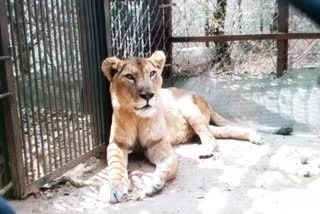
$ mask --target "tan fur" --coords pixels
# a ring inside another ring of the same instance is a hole
[[[209,106],[205,99],[189,91],[175,88],[161,88],[162,84],[162,79],[161,75],[165,62],[165,54],[161,51],[157,51],[149,58],[131,58],[123,60],[114,57],[105,59],[102,64],[102,70],[110,82],[110,91],[112,99],[113,111],[114,109],[109,145],[107,151],[107,156],[109,171],[109,177],[103,188],[104,196],[109,202],[118,202],[124,199],[129,190],[129,182],[127,169],[128,153],[136,148],[143,148],[146,156],[156,167],[156,169],[152,176],[150,183],[146,184],[144,191],[145,195],[152,195],[161,190],[168,181],[175,178],[177,169],[177,159],[171,145],[189,142],[195,135],[199,136],[202,143],[203,153],[200,157],[212,157],[218,151],[218,147],[215,138],[232,138],[236,139],[256,141],[257,137],[255,131],[230,125],[231,123],[224,119]],[[151,97],[149,101],[150,107],[142,109],[147,104],[146,95]],[[209,125],[210,122],[216,126]]]

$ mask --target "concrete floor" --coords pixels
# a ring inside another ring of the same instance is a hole
[[[115,205],[111,205],[99,200],[97,189],[93,187],[86,187],[77,189],[67,185],[55,190],[43,193],[41,197],[36,199],[31,197],[23,201],[9,201],[18,212],[24,214],[35,213],[86,213],[90,214],[111,213],[127,213],[140,214],[167,213],[224,214],[246,214],[257,213],[261,214],[306,213],[319,213],[320,207],[319,199],[320,187],[320,137],[319,132],[320,122],[320,90],[317,79],[320,74],[318,69],[309,71],[292,73],[278,80],[273,80],[269,77],[259,78],[249,78],[235,77],[227,79],[206,76],[178,82],[179,87],[190,88],[206,97],[213,106],[223,115],[230,119],[249,125],[292,125],[295,130],[294,135],[286,137],[271,135],[263,135],[265,144],[260,146],[254,145],[247,142],[231,140],[219,140],[221,154],[218,160],[202,160],[198,159],[200,145],[195,144],[181,145],[175,149],[180,163],[177,179],[166,186],[163,192],[156,196],[142,201],[131,201]],[[96,169],[85,175],[93,181],[100,184],[106,178],[106,166],[96,163]],[[151,171],[152,167],[145,160],[135,161],[129,163],[130,170]],[[78,167],[73,175],[83,177],[83,165]]]
[[[320,137],[300,137],[292,136],[286,137],[270,135],[263,135],[266,144],[259,146],[245,142],[230,140],[219,140],[221,155],[218,160],[199,160],[198,155],[200,145],[194,144],[183,145],[176,148],[180,163],[177,179],[167,185],[162,193],[142,201],[132,201],[111,205],[100,201],[96,188],[92,187],[74,188],[68,185],[51,192],[44,193],[41,197],[36,199],[31,197],[23,201],[10,201],[18,213],[43,213],[47,214],[66,213],[86,213],[90,214],[115,213],[149,214],[158,213],[191,213],[206,214],[221,213],[229,214],[270,213],[274,214],[293,213],[318,213],[320,208],[319,200],[320,184]],[[144,160],[130,163],[130,170],[138,169],[149,172],[152,167]],[[99,183],[104,179],[106,171],[103,167],[101,171],[94,173],[90,179]]]

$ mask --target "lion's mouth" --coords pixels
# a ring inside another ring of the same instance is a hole
[[[148,104],[146,104],[146,105],[140,108],[136,108],[135,106],[135,110],[145,110],[151,108],[152,106]]]

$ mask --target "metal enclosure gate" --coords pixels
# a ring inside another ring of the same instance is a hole
[[[29,0],[0,0],[1,14],[1,73],[1,118],[5,118],[1,123],[1,154],[5,148],[7,155],[1,156],[10,159],[11,176],[6,176],[5,181],[13,180],[15,197],[22,198],[38,190],[42,185],[96,154],[103,152],[108,138],[108,130],[111,119],[111,111],[106,81],[102,76],[100,69],[101,62],[107,55],[107,49],[105,36],[104,1],[72,0],[68,1],[58,0],[47,0],[43,1]]]

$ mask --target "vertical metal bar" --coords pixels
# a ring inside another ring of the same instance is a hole
[[[138,30],[139,24],[137,17],[138,17],[137,9],[137,5],[136,1],[133,2],[134,10],[134,15],[133,20],[135,24],[134,25],[134,40],[133,38],[134,44],[134,50],[132,54],[135,55],[138,53],[138,46],[137,48],[139,40],[138,38],[139,38]]]
[[[10,96],[7,100],[3,107],[6,113],[5,123],[7,128],[7,139],[9,143],[8,147],[11,175],[14,185],[14,195],[18,198],[22,196],[25,190],[26,182],[25,184],[23,162],[22,157],[21,138],[21,134],[19,126],[19,121],[17,109],[16,96]],[[0,3],[0,55],[10,55],[9,46],[8,22],[6,14],[5,5],[5,1],[1,0]],[[5,77],[3,88],[6,88],[8,92],[15,94],[14,79],[12,68],[12,63],[9,61],[5,61],[1,70],[6,70],[0,74],[0,78]]]
[[[57,97],[55,79],[55,71],[54,73],[55,67],[53,57],[53,52],[51,47],[53,46],[51,36],[52,38],[52,34],[50,34],[49,36],[48,34],[49,45],[50,43],[49,51],[51,70],[51,79],[52,83],[54,100],[53,99],[54,104],[57,127],[58,129],[57,110]],[[54,163],[54,168],[56,169],[58,168],[57,157],[57,149],[54,125],[52,108],[50,113],[51,125],[51,131],[50,136],[52,136],[53,151]],[[54,8],[52,0],[51,1],[46,3],[45,5],[46,13],[47,27],[48,33],[50,30],[50,25],[49,8],[48,6],[50,2],[51,9],[52,8]],[[52,169],[51,156],[49,152],[49,156],[50,171],[52,171]],[[50,145],[48,145],[48,151],[49,150],[50,152]],[[54,25],[53,24],[54,32],[56,26]],[[58,135],[59,137],[59,133],[58,131]],[[58,137],[58,141],[59,143],[59,139]],[[51,15],[54,16],[54,14]],[[48,143],[49,144],[50,140]]]
[[[126,35],[126,31],[128,24],[127,15],[126,17],[127,13],[127,6],[126,4],[127,0],[124,0],[121,2],[123,6],[123,10],[121,11],[123,15],[123,35],[122,40],[123,46],[123,50],[126,56],[127,55],[128,57],[128,45],[127,47],[128,43],[127,38],[125,35]]]
[[[106,34],[106,44],[107,56],[110,57],[112,56],[112,37],[111,20],[110,6],[110,2],[109,0],[105,0],[104,8],[105,12],[105,22],[106,30],[105,28]]]
[[[95,126],[94,111],[94,106],[93,99],[94,95],[92,83],[92,78],[91,67],[92,69],[91,57],[92,57],[90,53],[91,53],[92,48],[90,43],[93,39],[90,33],[90,24],[89,19],[90,21],[89,15],[90,17],[89,10],[90,8],[87,0],[83,0],[84,19],[85,25],[84,30],[85,30],[84,34],[86,35],[86,39],[84,42],[87,48],[85,53],[86,57],[85,59],[87,67],[84,71],[84,75],[85,75],[84,79],[86,80],[86,89],[85,87],[87,98],[86,96],[89,116],[89,120],[90,130],[92,131],[91,136],[91,141],[88,142],[87,147],[87,151],[91,151],[91,144],[95,139],[93,135],[93,130]],[[86,128],[89,130],[89,127]]]
[[[151,15],[152,24],[151,31],[151,40],[152,42],[151,47],[151,51],[154,52],[155,50],[162,49],[164,46],[162,39],[161,39],[163,34],[162,21],[162,17],[161,8],[160,6],[162,2],[162,0],[150,0],[150,2],[153,6],[154,5],[155,10],[154,11]]]
[[[46,128],[46,132],[47,142],[46,140],[47,147],[43,147],[42,149],[43,153],[43,159],[44,171],[46,175],[48,169],[46,161],[46,157],[50,160],[48,161],[49,167],[49,171],[52,171],[51,152],[49,141],[50,141],[49,126],[48,115],[50,118],[51,123],[51,127],[53,126],[52,107],[51,93],[50,86],[49,71],[48,58],[48,54],[51,54],[48,50],[48,42],[47,38],[51,36],[52,35],[47,35],[44,33],[49,31],[49,27],[46,31],[46,27],[45,22],[47,22],[47,27],[49,23],[48,17],[43,13],[48,13],[48,12],[43,4],[43,1],[40,1],[40,16],[41,20],[42,38],[44,50],[44,54],[45,66],[46,71],[45,74],[47,85],[46,90],[47,88],[48,98],[49,112],[47,112],[47,109],[46,102],[44,102],[45,104],[44,108],[45,116]],[[47,150],[47,154],[45,153],[45,149]],[[45,90],[45,88],[42,89]],[[47,7],[47,2],[46,5]]]
[[[68,41],[67,25],[66,20],[67,15],[66,12],[67,3],[66,1],[62,1],[61,3],[62,15],[63,30],[64,40],[65,55],[66,61],[66,66],[67,76],[66,74],[67,82],[67,88],[69,96],[70,108],[70,112],[71,116],[74,114],[73,109],[72,95],[70,74],[70,69],[69,50],[68,43],[70,43],[70,41]],[[75,142],[74,143],[75,138],[74,127],[74,123],[72,119],[71,119],[71,126],[72,127],[68,126],[68,133],[69,137],[72,133],[73,145]],[[68,145],[69,147],[70,157],[71,161],[73,159],[72,154],[72,143],[69,139]],[[69,121],[70,120],[69,118],[70,116],[68,111],[67,113],[68,116],[67,121]],[[67,99],[66,102],[68,102]],[[69,129],[71,128],[72,130]]]
[[[139,23],[138,26],[137,30],[138,34],[138,42],[137,46],[138,52],[138,56],[142,56],[141,55],[142,50],[143,52],[142,47],[143,49],[142,44],[143,30],[143,26],[141,24],[141,18],[143,14],[143,12],[141,6],[141,1],[139,0],[137,1],[137,5],[139,9],[138,12],[139,10],[139,12],[137,16],[137,23]]]
[[[116,47],[117,42],[116,33],[115,20],[113,19],[114,15],[114,9],[115,5],[114,2],[112,6],[111,7],[112,1],[107,0],[103,1],[105,2],[104,6],[106,23],[106,36],[107,42],[108,44],[108,39],[109,37],[111,42],[109,47],[107,44],[107,48],[111,49],[110,50],[107,50],[107,53],[112,53],[108,56],[116,55],[115,50],[110,47]],[[107,36],[109,35],[110,37]],[[111,52],[109,51],[111,50]]]
[[[281,77],[283,74],[288,68],[288,40],[277,40],[277,77]],[[279,33],[288,33],[288,21],[289,11],[288,2],[279,0],[277,0],[278,2],[278,9],[279,13],[278,18],[278,27]]]
[[[33,160],[33,154],[32,149],[33,147],[31,138],[30,133],[31,135],[30,126],[30,122],[26,105],[27,101],[26,94],[26,90],[22,87],[22,91],[24,99],[24,108],[25,112],[24,113],[26,118],[27,128],[28,143],[29,149],[30,162],[32,174],[32,180],[36,179],[35,178],[35,175],[33,171],[34,169],[34,162],[36,162],[36,167],[38,172],[37,175],[39,178],[40,168],[39,163],[35,160]],[[19,57],[20,59],[22,55],[21,48],[21,41],[23,41],[23,39],[20,34],[20,29],[17,29],[17,39],[18,53],[20,53],[14,57],[17,62]],[[15,3],[14,1],[14,6],[15,22],[18,23],[19,21],[18,16],[22,14],[24,9],[20,8],[20,12],[19,10],[18,1],[16,1]],[[22,70],[24,70],[23,66],[20,62],[19,69],[18,67],[16,68],[17,76],[18,78],[18,70],[20,70],[20,74],[22,81],[22,86],[26,82],[24,73],[22,73]],[[35,137],[37,136],[37,132],[35,123],[35,119],[33,108],[32,109],[32,116],[33,130],[35,142],[34,143],[36,144],[36,140]],[[28,71],[29,87],[31,87],[31,82],[30,71]],[[38,157],[38,150],[37,146],[35,144],[36,150],[36,157]],[[18,80],[18,86],[21,85],[21,84]],[[30,88],[29,92],[31,93],[32,89]],[[22,3],[20,0],[20,5],[22,5]],[[26,17],[22,17],[23,19]]]
[[[127,56],[125,51],[124,36],[125,32],[124,27],[125,29],[125,24],[124,20],[125,22],[124,10],[125,10],[124,6],[123,1],[118,1],[121,6],[120,8],[121,8],[119,12],[120,14],[120,31],[119,29],[120,36],[120,40],[119,38],[120,43],[120,47],[121,53],[120,51],[121,56]]]
[[[79,132],[75,129],[74,122],[74,118],[76,118],[76,122],[76,126],[79,127],[78,115],[78,111],[76,105],[77,100],[76,97],[75,76],[74,77],[75,67],[74,63],[73,50],[72,29],[71,12],[69,7],[67,6],[71,6],[69,4],[73,1],[66,1],[65,6],[66,4],[66,15],[67,29],[67,34],[69,42],[69,47],[68,47],[70,55],[71,63],[70,71],[68,73],[68,77],[70,85],[69,86],[71,105],[71,111],[72,117],[71,115],[72,123],[72,131],[74,140],[73,141],[74,153],[74,157],[77,157],[77,151],[76,130],[78,133],[78,140],[80,140]],[[70,87],[71,83],[73,86],[73,88]],[[72,11],[72,6],[71,9]],[[76,117],[75,116],[76,113]]]
[[[132,20],[131,5],[131,1],[126,1],[127,15],[128,19],[127,17],[128,24],[127,27],[128,25],[127,34],[127,43],[128,41],[127,50],[129,55],[133,54],[132,53],[132,23],[133,25]]]
[[[83,109],[82,111],[85,112],[85,120],[86,130],[82,131],[86,132],[87,138],[87,143],[91,142],[90,141],[89,132],[88,133],[89,127],[88,115],[91,111],[89,102],[90,92],[91,88],[89,88],[88,79],[90,78],[87,78],[89,72],[88,57],[87,52],[88,54],[87,39],[88,41],[86,25],[87,27],[87,25],[85,17],[87,16],[86,9],[86,7],[84,3],[85,0],[79,0],[78,20],[79,24],[80,40],[80,52],[82,61],[81,59],[82,75],[83,87],[82,91]],[[83,148],[84,154],[87,150],[87,145],[83,143]]]
[[[123,35],[124,51],[126,56],[129,56],[130,54],[129,50],[128,52],[129,46],[129,39],[128,34],[129,24],[128,7],[128,1],[126,0],[127,1],[123,1],[123,12],[124,16],[123,16],[124,18],[123,23],[124,25],[123,30]]]
[[[135,16],[136,24],[137,24],[135,29],[136,33],[136,41],[135,54],[133,55],[137,56],[135,55],[139,56],[140,50],[139,46],[140,40],[139,42],[140,34],[140,24],[139,20],[140,14],[140,10],[139,5],[140,2],[141,1],[137,0],[133,3],[135,3],[136,14]]]
[[[76,117],[74,116],[72,117],[76,119],[76,125],[77,129],[75,130],[78,138],[78,140],[75,139],[74,144],[75,142],[75,148],[74,148],[76,156],[76,157],[81,155],[81,139],[80,132],[79,113],[79,109],[77,105],[78,101],[80,101],[77,96],[80,92],[76,86],[76,85],[80,85],[79,84],[76,79],[76,73],[78,73],[77,67],[76,65],[78,64],[77,57],[77,50],[76,43],[75,30],[73,12],[75,10],[74,3],[76,1],[70,1],[70,6],[68,14],[69,23],[70,27],[69,32],[70,30],[70,39],[71,47],[72,53],[71,51],[72,70],[72,74],[73,88],[75,104],[74,109],[75,109]]]
[[[92,40],[93,42],[94,38],[92,34],[92,25],[91,18],[92,16],[90,12],[91,8],[90,2],[88,1],[84,1],[84,8],[86,8],[86,16],[85,16],[87,35],[88,36],[86,41],[85,41],[88,46],[87,49],[87,53],[85,54],[91,54],[87,57],[88,63],[88,68],[87,72],[88,78],[88,88],[86,88],[90,90],[90,96],[88,100],[90,103],[90,116],[91,136],[91,143],[95,142],[97,139],[97,135],[96,137],[97,130],[95,129],[97,126],[96,115],[96,105],[95,100],[96,96],[94,88],[94,78],[92,72],[93,64],[92,60],[94,53],[92,55],[91,52],[93,49],[92,44]],[[88,151],[92,150],[92,145],[90,144],[86,146],[88,146]]]
[[[33,103],[33,99],[34,98],[30,97],[31,104],[32,120],[33,128],[34,140],[35,138],[34,143],[37,144],[37,140],[36,137],[38,133],[35,121],[36,115],[35,111],[35,107]],[[40,106],[38,96],[37,84],[36,63],[35,57],[34,50],[32,49],[32,59],[35,78],[36,99],[37,103],[35,104],[39,107],[37,108],[38,112],[38,116],[40,111],[39,106]],[[31,41],[30,40],[31,46],[33,48],[34,48],[35,45],[33,41],[32,22],[30,13],[31,13],[30,7],[30,3],[31,2],[27,1],[27,8],[29,24],[28,23],[30,33]],[[32,83],[32,81],[31,70],[28,74],[29,90],[30,95],[33,94]],[[33,162],[32,153],[32,143],[30,139],[29,141],[30,161]],[[41,137],[42,135],[42,125],[39,129]],[[25,19],[24,11],[23,13],[22,11],[23,17]],[[33,170],[33,166],[31,169],[32,173],[34,173]],[[27,31],[25,27],[24,28],[25,33]],[[27,38],[25,38],[25,42],[27,43]],[[38,172],[39,170],[39,166],[37,166]],[[36,155],[38,159],[38,152]],[[22,0],[20,4],[23,4]],[[29,59],[29,54],[27,56]],[[29,118],[26,119],[29,120]],[[30,133],[27,134],[30,135]],[[33,179],[35,179],[34,176]]]
[[[164,16],[163,25],[165,29],[164,32],[164,37],[165,43],[164,41],[164,46],[166,53],[167,57],[166,60],[166,64],[168,65],[170,65],[165,67],[165,71],[163,73],[164,79],[165,81],[169,79],[171,74],[172,54],[172,44],[170,40],[170,39],[172,36],[172,0],[164,0],[164,4],[169,6],[163,8],[164,13],[163,18]]]
[[[16,82],[17,90],[16,94],[18,99],[18,107],[19,111],[20,119],[21,130],[23,130],[22,135],[22,142],[24,154],[25,162],[24,160],[25,168],[25,176],[27,180],[27,184],[29,181],[28,176],[28,172],[29,166],[27,160],[27,146],[26,140],[29,144],[31,140],[27,140],[24,134],[25,127],[24,124],[23,120],[22,103],[22,99],[24,99],[23,94],[22,96],[19,92],[19,87],[18,74],[17,76],[18,68],[17,61],[18,60],[13,60],[14,67],[16,72],[16,76],[15,80]],[[17,59],[15,43],[14,44],[13,27],[13,23],[14,21],[12,20],[13,14],[12,16],[13,9],[11,5],[9,0],[7,1],[8,11],[8,15],[10,26],[10,33],[12,45],[12,49],[13,57],[15,59]],[[30,161],[30,168],[32,169],[33,167],[33,161]],[[32,170],[31,174],[32,178],[34,178],[34,173]]]
[[[151,2],[143,0],[143,7],[142,11],[146,11],[145,14],[145,16],[143,18],[143,25],[145,28],[143,37],[144,45],[144,51],[143,49],[144,57],[146,57],[147,56],[150,48],[148,40],[149,36],[149,14],[150,10],[149,3]]]
[[[97,71],[96,67],[97,52],[96,43],[98,39],[95,34],[96,30],[96,21],[94,17],[94,14],[96,14],[94,3],[94,0],[89,0],[88,3],[88,9],[89,7],[88,14],[89,14],[88,18],[90,28],[89,32],[91,35],[92,40],[89,41],[91,46],[90,52],[91,58],[91,64],[90,71],[91,69],[92,78],[91,87],[93,88],[94,100],[92,100],[94,104],[93,106],[93,110],[94,126],[93,130],[95,135],[94,141],[93,141],[91,146],[92,146],[90,150],[94,149],[94,145],[100,142],[100,135],[101,131],[100,127],[99,112],[98,105],[99,107],[99,94],[97,89],[98,85],[97,78]]]
[[[111,21],[110,4],[109,0],[105,0],[104,3],[105,24],[105,30],[106,50],[106,56],[108,57],[112,56],[112,36]],[[103,109],[107,114],[107,118],[105,121],[105,131],[107,132],[105,138],[107,144],[109,140],[110,130],[111,126],[113,109],[112,108],[111,99],[109,91],[109,82],[105,80],[105,87],[104,92],[106,100],[106,104],[105,109]],[[133,38],[134,37],[131,37],[131,43]]]
[[[117,16],[116,14],[117,20],[116,18],[117,23],[116,28],[117,38],[118,44],[115,46],[118,48],[115,48],[117,52],[116,51],[116,55],[124,56],[123,55],[123,53],[121,45],[121,34],[122,36],[121,29],[121,20],[122,22],[121,15],[121,11],[120,12],[120,13],[117,11],[121,10],[121,4],[121,2],[117,0],[115,0],[114,3],[116,7],[116,12]]]
[[[79,81],[76,83],[78,84],[73,84],[79,86],[77,87],[78,93],[75,93],[79,95],[75,99],[79,101],[81,100],[80,96],[81,90],[80,80],[81,82],[80,74],[82,67],[80,69],[80,64],[81,62],[79,58],[80,51],[79,48],[80,44],[79,43],[79,33],[78,29],[79,23],[75,23],[77,22],[76,18],[77,14],[74,13],[78,10],[77,2],[79,1],[73,1],[74,3],[72,11],[71,9],[72,17],[72,23],[73,27],[72,28],[73,30],[74,46],[76,66],[75,68],[77,81]],[[79,152],[81,156],[82,154],[82,149],[81,145],[86,144],[84,132],[83,111],[79,111],[81,112],[77,112],[78,129],[79,145]],[[80,136],[80,128],[82,131],[82,136]],[[81,118],[81,122],[79,124],[79,117]],[[80,107],[80,102],[79,105]]]
[[[69,127],[70,127],[68,118],[66,119],[64,115],[67,113],[68,115],[68,108],[67,93],[65,75],[66,70],[65,69],[64,57],[65,58],[63,51],[63,44],[64,44],[62,39],[64,32],[59,32],[59,43],[61,67],[63,69],[61,70],[62,74],[62,84],[64,99],[64,103],[65,111],[62,112],[62,120],[63,126],[62,128],[64,132],[64,137],[65,135],[65,118],[66,120],[67,128],[68,132],[67,135],[67,139],[64,139],[64,153],[65,151],[64,163],[67,163],[69,159],[68,156],[67,148],[67,144],[66,140],[68,140],[69,143],[70,141],[70,134]],[[63,16],[62,12],[61,14],[60,11],[60,7],[59,0],[57,0],[57,14],[58,28],[59,30],[62,29],[61,26],[61,15]],[[70,160],[72,159],[70,155]],[[64,26],[63,24],[63,28],[65,28]]]
[[[136,5],[135,6],[137,10],[137,13],[135,17],[136,19],[137,26],[136,30],[137,36],[137,45],[136,43],[137,56],[140,56],[140,50],[141,52],[140,46],[141,30],[140,17],[141,17],[140,0],[136,0],[135,3]]]
[[[89,21],[91,27],[89,32],[92,34],[93,41],[91,39],[93,48],[92,55],[92,68],[91,66],[93,76],[93,80],[92,82],[94,90],[93,89],[94,95],[94,108],[95,128],[94,126],[95,134],[95,144],[96,144],[101,141],[100,136],[101,130],[101,126],[99,118],[99,91],[98,89],[99,85],[97,77],[97,72],[99,69],[99,72],[101,68],[97,69],[97,65],[96,60],[98,58],[97,47],[99,47],[99,45],[97,42],[98,38],[96,38],[95,32],[97,32],[96,20],[94,18],[95,10],[94,1],[89,1],[89,8],[91,8],[91,10],[89,10]]]
[[[108,132],[107,128],[110,118],[111,120],[111,115],[108,115],[108,100],[109,102],[107,91],[107,83],[106,78],[104,78],[103,74],[101,71],[101,63],[107,55],[106,51],[107,47],[106,40],[105,20],[104,7],[104,0],[99,0],[96,5],[97,13],[96,17],[97,21],[97,32],[96,32],[99,39],[99,42],[98,47],[99,53],[96,64],[99,83],[99,92],[100,96],[99,98],[100,104],[99,109],[100,113],[101,129],[101,134],[100,132],[101,139],[99,143],[99,145],[102,143],[106,143],[107,136],[109,135]]]
[[[39,35],[42,29],[40,27],[38,13],[38,8],[35,0],[34,3],[34,15],[36,27],[36,35],[37,39],[38,53],[40,68],[39,70],[40,74],[41,83],[41,87],[44,91],[44,82],[43,71],[43,67],[42,54],[41,56],[42,51],[40,46],[41,42],[40,36]],[[42,114],[40,110],[41,105],[39,102],[39,95],[37,92],[36,95],[38,103],[38,115],[40,130],[40,135],[42,151],[43,155],[45,155],[44,150],[44,144],[42,127],[41,118],[41,114]],[[45,122],[46,126],[47,124],[47,116],[46,118],[47,113],[46,109],[44,106]],[[40,158],[38,148],[36,145],[36,151],[37,159],[39,160]],[[34,72],[35,76],[35,83],[37,89],[37,71]],[[45,95],[43,90],[42,92],[43,102],[45,106],[45,99],[46,101]],[[44,163],[44,171],[46,174],[46,169],[45,160]],[[39,168],[38,171],[38,177],[40,177],[40,170]],[[39,161],[37,161],[37,163],[38,169],[39,167]],[[35,120],[35,118],[32,119]]]
[[[54,45],[55,57],[57,69],[56,69],[59,93],[60,101],[60,111],[64,113],[63,96],[62,87],[61,83],[62,83],[60,76],[60,71],[62,71],[63,64],[60,64],[59,56],[59,48],[61,51],[59,44],[61,44],[58,39],[57,36],[58,36],[56,28],[60,29],[60,27],[59,23],[56,23],[55,9],[56,8],[52,6],[51,10],[52,16],[53,31],[54,39]],[[65,147],[66,141],[64,125],[64,117],[62,117],[62,121],[63,125],[64,126],[60,127],[58,118],[59,116],[58,112],[56,112],[56,121],[58,136],[59,156],[60,166],[64,165],[63,164],[62,159],[63,161],[62,151],[60,130],[62,129],[62,138],[63,138],[65,155],[66,157],[66,145]],[[59,18],[59,14],[57,11],[57,21]],[[51,4],[53,5],[53,0],[51,0]],[[57,4],[57,1],[54,2]],[[57,7],[56,10],[58,11]]]

